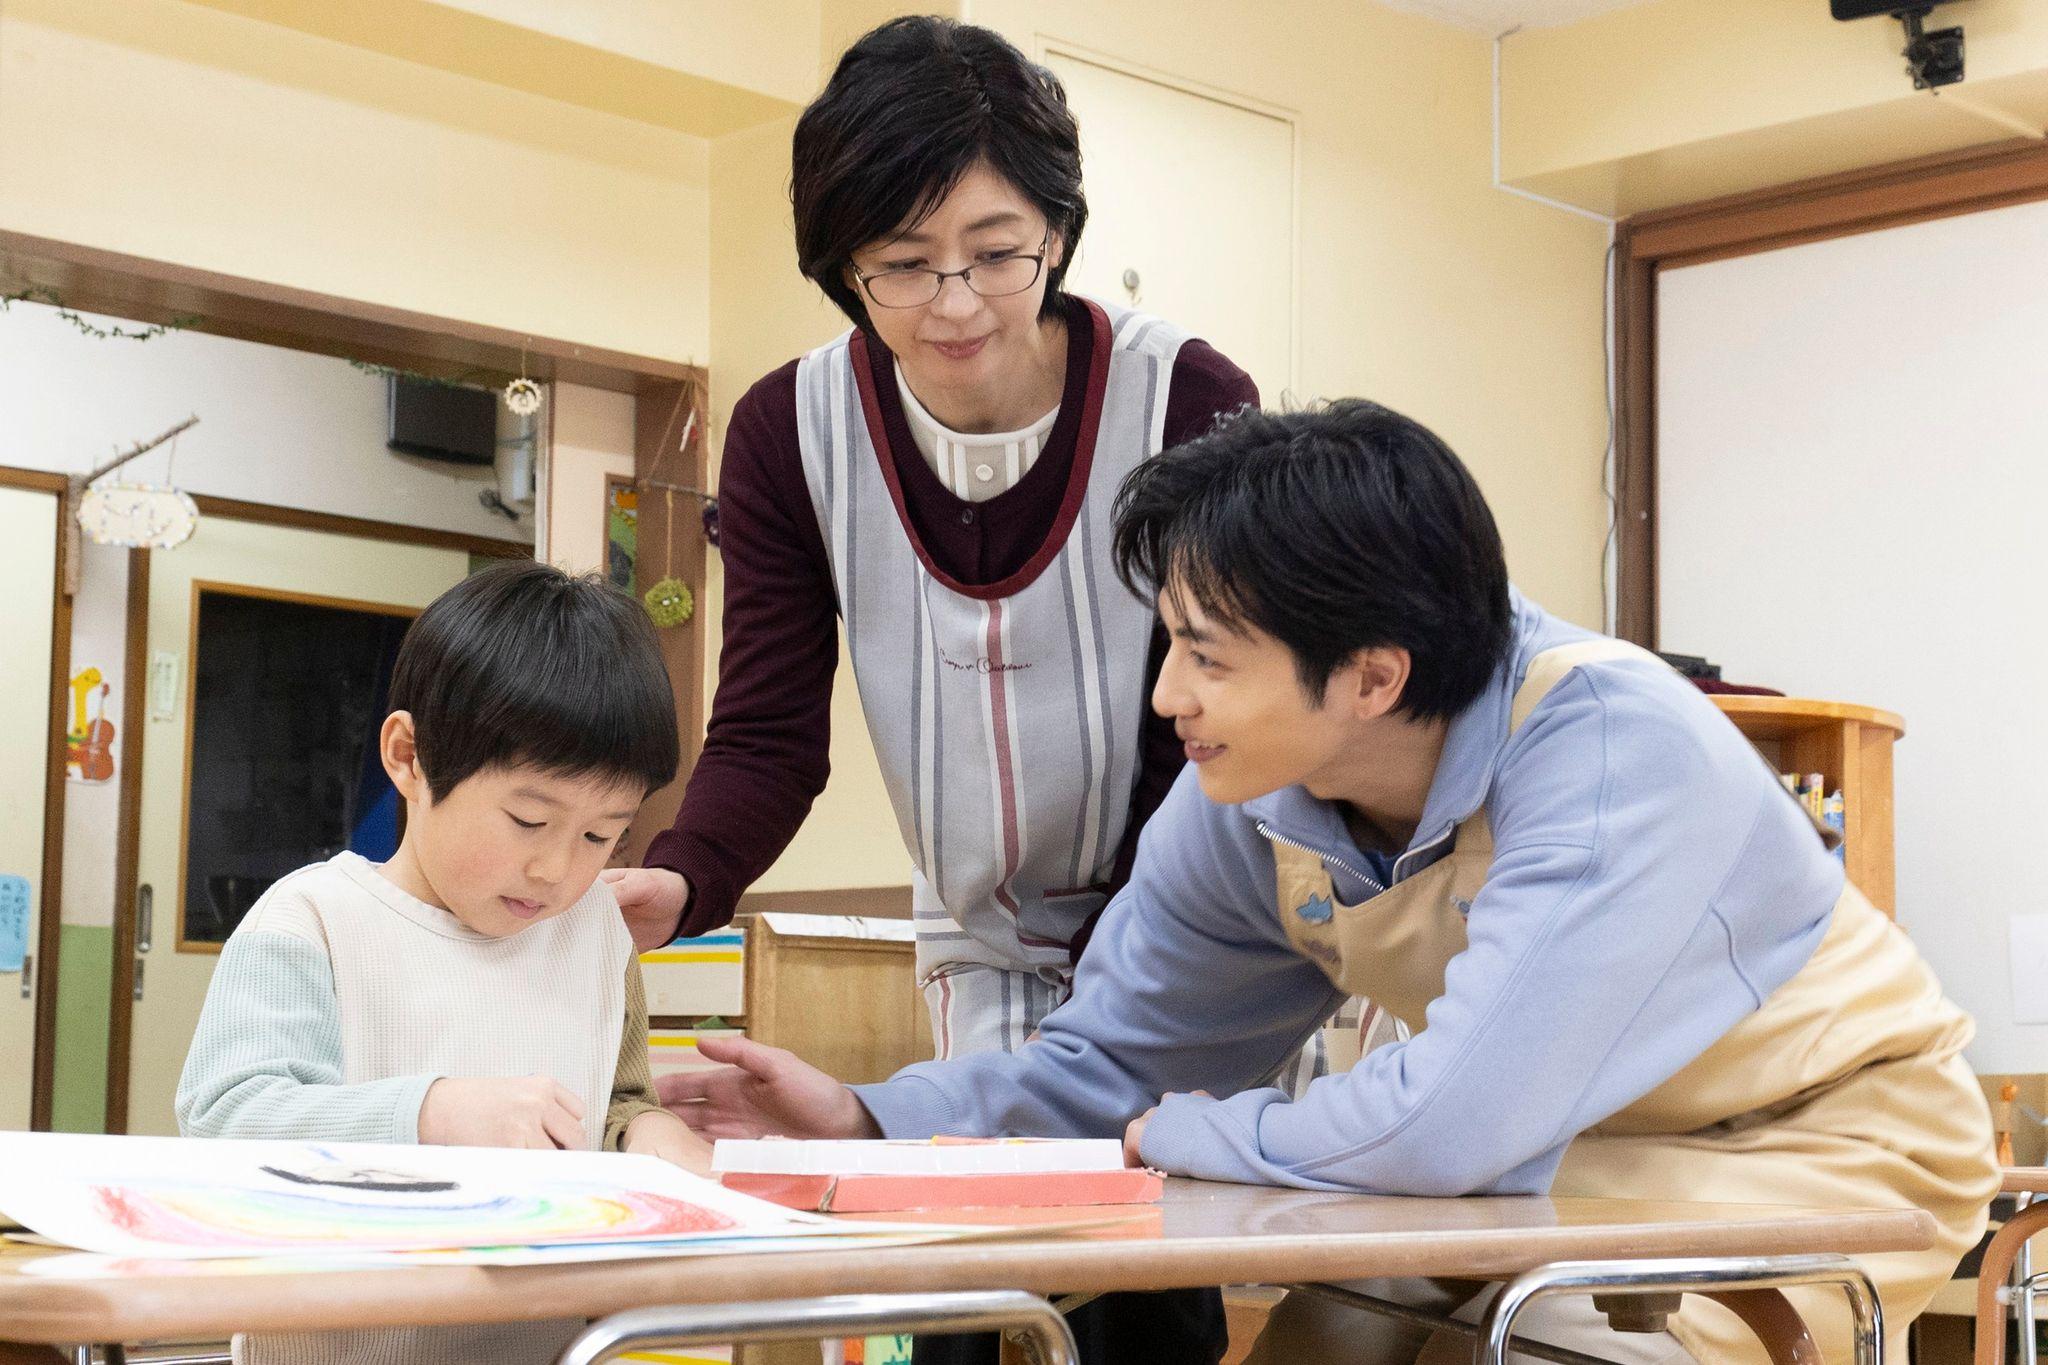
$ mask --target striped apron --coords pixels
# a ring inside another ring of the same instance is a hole
[[[1128,472],[1161,449],[1169,381],[1184,334],[1158,319],[1088,302],[1094,341],[1067,496],[1043,545],[1016,575],[987,587],[960,583],[937,568],[908,519],[873,389],[864,336],[854,330],[802,358],[797,372],[797,421],[806,481],[827,549],[854,674],[882,774],[911,859],[917,964],[940,1057],[1017,1048],[1070,989],[1070,940],[1101,905],[1128,819],[1146,708],[1153,605],[1127,592],[1108,569],[1113,498]]]
[[[1681,1071],[1569,1143],[1551,1190],[1556,1195],[1850,1207],[1919,1207],[1931,1212],[1941,1227],[1933,1249],[1861,1256],[1883,1299],[1891,1358],[1904,1360],[1904,1331],[1978,1237],[1999,1180],[1986,1101],[1961,1052],[1974,1030],[1969,1017],[1949,1000],[1907,937],[1847,882],[1821,942],[1803,969]],[[1378,896],[1313,923],[1293,911],[1317,895],[1335,900],[1330,874],[1315,854],[1274,842],[1279,910],[1290,941],[1343,989],[1369,997],[1420,1033],[1428,1004],[1443,994],[1446,966],[1468,944],[1464,914],[1486,881],[1494,849],[1484,808],[1459,826],[1452,853]],[[1729,1309],[1690,1295],[1669,1330],[1699,1362],[1765,1362],[1764,1350]],[[1651,657],[1630,644],[1600,638],[1536,655],[1511,707],[1511,735],[1570,669],[1599,659]],[[1830,1362],[1850,1359],[1848,1322],[1838,1290],[1787,1290]]]

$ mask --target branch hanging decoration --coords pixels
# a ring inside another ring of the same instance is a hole
[[[694,613],[694,596],[689,586],[673,574],[674,493],[683,486],[657,480],[653,476],[668,452],[668,437],[674,426],[675,417],[689,397],[684,393],[673,408],[645,482],[650,487],[660,486],[664,491],[662,576],[643,593],[643,603],[656,626],[664,629],[686,623]],[[696,412],[691,407],[676,450],[687,451],[696,421]]]
[[[127,548],[171,549],[187,541],[194,532],[199,514],[193,499],[174,484],[177,438],[200,420],[194,415],[150,440],[140,442],[89,473],[72,479],[71,494],[77,521],[87,538],[96,543]],[[93,481],[167,442],[169,447],[163,484],[125,481],[95,485]]]
[[[689,586],[674,576],[672,569],[673,515],[674,491],[669,489],[665,494],[663,568],[664,576],[650,587],[642,597],[653,623],[664,629],[686,623],[694,613],[694,597]]]
[[[668,441],[678,415],[692,398],[688,390],[677,398],[646,477],[635,481],[640,490],[660,489],[664,496],[664,541],[661,578],[643,593],[643,602],[657,626],[665,628],[686,623],[694,613],[694,598],[689,586],[674,575],[672,557],[675,495],[699,498],[703,504],[703,526],[708,543],[717,546],[717,499],[705,490],[656,477],[671,450]],[[686,454],[697,426],[697,412],[692,404],[684,421],[682,433],[674,448],[679,455]]]
[[[177,315],[165,323],[150,325],[136,332],[119,326],[102,327],[65,305],[62,298],[54,291],[39,285],[27,285],[20,289],[0,296],[0,312],[9,311],[15,302],[32,302],[47,305],[53,309],[57,316],[88,337],[100,340],[147,341],[174,331],[184,330],[204,320],[195,315]]]

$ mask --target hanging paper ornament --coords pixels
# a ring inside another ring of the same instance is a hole
[[[530,415],[538,411],[542,404],[543,394],[541,387],[537,382],[523,376],[509,382],[503,391],[503,400],[510,411],[521,416]]]
[[[140,484],[116,483],[91,486],[80,499],[76,517],[85,535],[95,543],[130,548],[169,549],[181,544],[193,534],[199,513],[192,499],[178,488]]]
[[[707,498],[702,505],[701,520],[703,530],[707,543],[715,548],[719,546],[720,536],[719,506],[716,498]]]
[[[658,627],[667,628],[687,623],[695,612],[693,595],[688,585],[673,577],[664,577],[644,593],[643,599],[650,616]]]

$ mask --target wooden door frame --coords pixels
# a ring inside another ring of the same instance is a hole
[[[65,698],[69,680],[72,602],[61,589],[71,529],[63,512],[68,481],[60,474],[0,466],[0,487],[55,494],[56,518],[52,636],[46,747],[43,844],[39,877],[40,892],[33,969],[42,985],[35,992],[32,1034],[30,1128],[46,1131],[50,1123],[53,1095],[58,970],[61,956],[61,902],[64,812],[67,783],[67,718]]]
[[[31,286],[56,294],[70,308],[404,369],[437,377],[504,381],[523,373],[540,380],[568,382],[629,394],[635,402],[635,476],[644,479],[659,460],[658,478],[701,489],[706,481],[708,374],[699,366],[407,310],[0,229],[0,293]],[[139,774],[149,551],[130,552],[126,714],[130,757],[121,780],[108,1069],[107,1132],[125,1132],[132,1029],[135,887],[139,842]],[[52,987],[38,997],[31,1127],[48,1128],[54,1077],[57,943],[61,926],[61,880],[66,723],[61,698],[70,660],[71,602],[62,590],[60,572],[51,694],[51,776],[45,802],[44,900],[36,969]],[[202,514],[499,555],[532,553],[537,546],[202,495],[194,499]],[[642,820],[671,820],[701,737],[703,622],[695,616],[689,624],[661,632],[673,682],[684,758],[676,783],[651,797]],[[704,543],[700,534],[679,535],[678,568],[693,586],[703,583]],[[662,452],[663,433],[683,402],[697,415],[689,448]],[[29,487],[62,492],[64,476],[20,470]],[[60,514],[59,569],[71,528]]]
[[[2048,145],[2032,140],[2017,140],[1965,151],[1915,159],[1630,217],[1617,226],[1616,279],[1617,460],[1617,635],[1653,649],[1658,644],[1656,279],[1659,271],[1946,217],[2048,199]]]

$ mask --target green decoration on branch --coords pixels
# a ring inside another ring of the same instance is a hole
[[[665,493],[664,542],[662,561],[664,576],[653,584],[643,595],[643,601],[654,623],[664,629],[689,622],[694,612],[694,596],[688,585],[674,576],[672,564],[673,491]]]
[[[411,370],[367,362],[351,357],[347,362],[358,371],[381,377],[396,377],[444,388],[467,388],[496,389],[497,378],[489,372],[474,369],[466,370],[453,377],[426,374]]]
[[[138,341],[146,341],[174,330],[183,330],[204,320],[195,315],[181,315],[174,317],[167,323],[151,325],[137,332],[118,326],[103,328],[65,306],[61,297],[53,291],[41,286],[29,285],[17,291],[0,296],[0,312],[9,311],[14,303],[24,301],[41,303],[52,307],[58,316],[85,335],[100,340],[116,339]]]
[[[690,620],[694,612],[693,594],[687,584],[673,577],[665,577],[646,591],[643,599],[651,618],[658,627],[667,628],[683,624]]]

